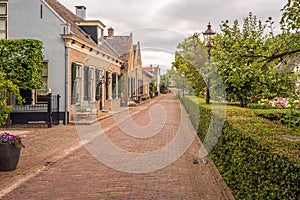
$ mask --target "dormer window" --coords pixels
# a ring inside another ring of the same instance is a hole
[[[97,29],[98,43],[99,44],[101,44],[103,40],[104,30],[98,27]]]
[[[91,39],[97,44],[101,44],[103,40],[104,30],[105,26],[101,21],[97,20],[85,20],[81,21],[77,21],[76,23],[86,34],[90,36],[90,40]]]

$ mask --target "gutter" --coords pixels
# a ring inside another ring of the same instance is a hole
[[[68,57],[69,59],[69,48],[68,48],[66,43],[66,39],[64,39],[65,43],[65,116],[64,125],[67,125],[68,123],[68,115],[69,99],[68,90],[69,86],[68,75],[69,75],[68,70],[69,62]]]

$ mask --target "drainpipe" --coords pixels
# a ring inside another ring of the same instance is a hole
[[[69,91],[68,93],[69,86],[69,82],[68,78],[69,74],[68,72],[69,60],[68,61],[69,57],[69,48],[67,47],[67,43],[66,39],[64,39],[65,43],[65,116],[64,125],[67,125],[68,123],[68,116],[69,100]]]
[[[68,93],[69,85],[69,79],[68,81],[69,73],[68,69],[69,67],[69,47],[67,45],[67,39],[64,39],[65,45],[65,111],[64,116],[65,120],[64,121],[64,125],[67,125],[68,123],[68,117],[69,99],[69,91]],[[64,34],[69,34],[70,32],[70,24],[64,24]]]

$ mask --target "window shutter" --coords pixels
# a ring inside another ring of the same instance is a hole
[[[72,92],[71,90],[72,94],[72,104],[76,103],[77,99],[76,90],[76,84],[77,86],[76,82],[77,66],[75,63],[72,63],[72,86],[71,84]]]
[[[88,89],[90,88],[88,87],[89,81],[89,67],[85,66],[84,67],[84,100],[88,101],[89,99],[88,93],[89,93]]]
[[[113,93],[112,96],[114,100],[116,97],[116,73],[113,73],[112,76],[112,91]]]
[[[122,87],[121,88],[122,84],[124,84],[124,81],[122,81],[122,76],[120,75],[118,75],[118,98],[120,98],[121,97]]]
[[[96,101],[100,100],[100,91],[101,87],[99,86],[101,86],[100,81],[100,70],[98,69],[96,69],[96,82],[95,80],[96,86],[95,84],[96,92],[96,96],[95,94]]]

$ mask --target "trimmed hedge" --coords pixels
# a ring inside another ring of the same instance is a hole
[[[299,132],[300,122],[300,110],[282,109],[272,109],[268,110],[260,109],[256,109],[258,110],[254,110],[254,113],[259,116],[274,121],[278,121],[283,124],[289,127],[292,127],[296,129],[298,128],[299,133],[300,131]]]
[[[289,140],[289,136],[300,138],[300,132],[290,129],[277,122],[274,122],[258,116],[254,114],[253,110],[234,106],[227,106],[227,112],[226,121],[221,135],[214,148],[209,155],[213,159],[225,181],[232,190],[237,199],[295,199],[299,198],[300,194],[299,190],[300,186],[300,165],[299,161],[300,149],[300,141]],[[194,97],[185,97],[182,102],[190,116],[192,122],[198,130],[199,138],[203,141],[209,126],[211,118],[211,106],[205,104],[205,100]],[[195,113],[196,109],[200,111],[200,115]]]

